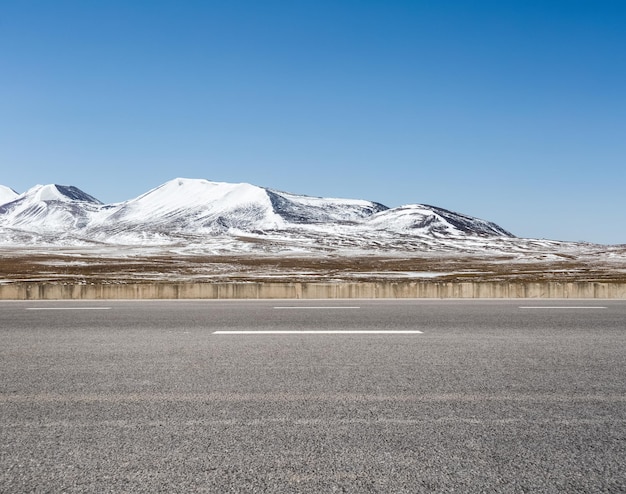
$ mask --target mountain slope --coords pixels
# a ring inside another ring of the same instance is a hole
[[[98,200],[73,186],[52,185],[38,185],[16,197],[11,201],[0,206],[0,226],[16,229],[22,229],[27,231],[56,233],[63,235],[86,226],[94,213],[98,211],[102,203]]]
[[[12,201],[16,199],[19,195],[19,194],[12,189],[8,187],[1,185],[0,186],[0,206]]]
[[[388,209],[386,206],[368,201],[330,198],[321,198],[291,194],[274,190],[266,189],[266,193],[270,199],[274,212],[284,219],[286,223],[298,224],[341,223],[345,222],[350,223],[358,222],[369,217],[374,214]]]
[[[369,224],[378,229],[406,233],[412,233],[417,235],[452,236],[474,235],[484,237],[513,237],[512,234],[494,223],[433,206],[423,205],[408,205],[387,210],[370,217]]]
[[[224,232],[230,228],[253,229],[277,228],[283,225],[282,219],[273,212],[270,201],[264,189],[247,184],[235,184],[212,182],[206,180],[178,178],[168,182],[134,199],[116,205],[106,206],[94,220],[90,226],[94,228],[109,228],[113,226],[119,231],[148,230],[161,233],[176,232]]]

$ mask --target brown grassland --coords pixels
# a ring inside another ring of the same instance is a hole
[[[4,251],[0,257],[0,282],[33,281],[73,283],[120,283],[260,281],[367,281],[390,280],[484,281],[557,281],[562,282],[585,281],[626,282],[626,263],[623,259],[613,262],[587,260],[583,261],[571,256],[541,260],[520,260],[512,256],[499,256],[491,258],[464,256],[418,256],[402,257],[380,256],[347,257],[343,256],[305,257],[270,255],[263,256],[157,255],[150,256],[106,257],[60,253],[25,253]]]

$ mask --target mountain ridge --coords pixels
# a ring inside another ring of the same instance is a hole
[[[127,201],[105,204],[75,186],[55,185],[38,185],[21,194],[7,192],[8,187],[0,188],[6,192],[2,197],[9,200],[0,204],[0,228],[15,233],[38,235],[47,235],[46,243],[56,234],[60,240],[98,241],[108,243],[147,243],[183,239],[187,236],[197,240],[202,237],[254,235],[269,239],[283,233],[291,239],[303,239],[307,241],[322,236],[330,238],[351,237],[355,241],[367,237],[374,242],[377,236],[388,242],[394,238],[415,239],[516,238],[512,234],[495,223],[434,206],[414,204],[391,208],[379,203],[360,199],[328,198],[300,195],[245,183],[214,182],[204,179],[175,178]],[[322,244],[329,239],[317,238]]]

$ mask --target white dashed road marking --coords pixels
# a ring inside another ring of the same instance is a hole
[[[518,308],[523,309],[559,309],[566,310],[570,309],[574,310],[587,309],[608,309],[604,306],[521,306]]]
[[[223,331],[216,331],[212,334],[221,335],[276,335],[299,334],[323,335],[330,334],[346,335],[363,334],[382,334],[386,335],[409,334],[422,334],[422,332],[417,330],[255,330],[225,330]]]
[[[34,310],[38,311],[53,310],[108,310],[112,307],[30,307],[25,310]]]
[[[357,306],[278,306],[273,309],[280,310],[288,309],[299,310],[324,310],[345,309],[361,309]]]

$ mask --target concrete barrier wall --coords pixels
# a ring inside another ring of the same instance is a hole
[[[557,282],[526,283],[516,282],[390,282],[336,283],[283,283],[244,282],[238,283],[201,283],[115,284],[83,285],[40,283],[12,283],[0,284],[0,300],[143,299],[287,299],[384,298],[584,298],[626,299],[626,283],[578,282],[569,283]]]

